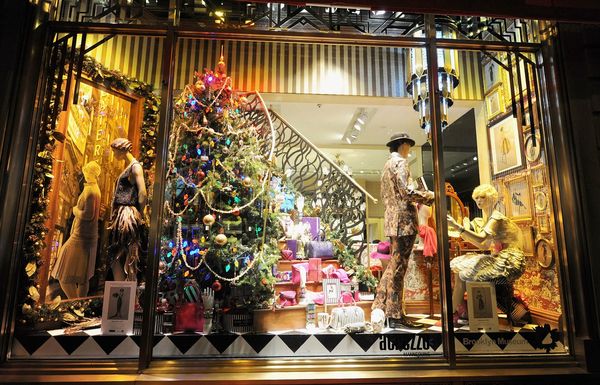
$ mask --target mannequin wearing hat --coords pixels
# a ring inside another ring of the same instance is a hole
[[[68,298],[85,297],[88,291],[89,280],[94,274],[98,240],[98,222],[100,211],[101,192],[98,186],[97,179],[101,172],[101,168],[94,160],[83,166],[82,170],[85,181],[84,189],[79,196],[76,206],[72,210],[75,218],[72,227],[70,237],[59,250],[57,260],[50,274],[59,281],[61,288]]]
[[[112,205],[111,223],[109,241],[108,265],[112,269],[114,280],[119,281],[127,280],[132,281],[137,280],[138,266],[146,239],[146,226],[142,214],[146,205],[147,195],[142,166],[133,156],[130,151],[132,146],[131,142],[125,138],[117,138],[110,145],[116,160],[124,160],[127,165],[116,181]]]
[[[418,231],[418,219],[416,203],[430,205],[434,198],[433,192],[414,190],[409,168],[408,155],[411,147],[416,143],[405,133],[400,133],[392,136],[387,144],[390,150],[390,156],[384,167],[381,180],[381,194],[385,208],[384,219],[384,225],[385,235],[390,238],[392,256],[378,286],[372,309],[380,309],[390,321],[390,327],[406,327],[413,328],[419,326],[407,318],[404,311],[403,296],[404,277],[408,263]]]

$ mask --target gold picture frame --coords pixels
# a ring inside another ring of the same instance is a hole
[[[506,110],[504,99],[504,90],[501,86],[497,86],[495,89],[485,96],[486,105],[487,119],[490,120],[497,116],[503,114]]]
[[[532,201],[530,184],[527,175],[522,175],[520,176],[506,180],[506,190],[507,192],[506,196],[507,210],[510,218],[517,219],[531,219],[532,215]]]
[[[535,248],[535,258],[539,265],[543,268],[549,268],[553,266],[555,262],[555,256],[553,244],[548,240],[544,238],[541,238],[536,241]]]
[[[544,214],[537,214],[536,217],[536,221],[537,229],[538,233],[542,234],[546,234],[550,233],[550,221],[549,217],[547,213],[542,213]]]
[[[502,72],[503,70],[499,64],[495,61],[488,57],[483,62],[483,72],[484,88],[484,92],[487,93],[502,84]]]
[[[541,189],[539,190],[534,191],[534,206],[537,213],[545,213],[549,206],[548,197],[545,191]]]
[[[536,166],[531,169],[531,181],[532,187],[538,187],[545,186],[546,184],[545,166],[540,164],[540,165]]]
[[[488,128],[488,145],[490,149],[490,160],[493,177],[508,171],[516,171],[525,167],[525,161],[523,153],[523,137],[517,119],[510,115]]]
[[[541,160],[542,148],[541,137],[539,133],[535,133],[536,142],[534,147],[533,144],[533,136],[530,132],[526,137],[524,142],[525,152],[525,157],[529,163],[536,163]]]
[[[535,246],[534,233],[532,225],[530,220],[515,220],[514,223],[518,226],[521,231],[522,236],[523,240],[523,252],[528,255],[533,255]]]

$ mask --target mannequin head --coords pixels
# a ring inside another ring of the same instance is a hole
[[[402,157],[407,158],[410,151],[411,146],[412,148],[412,143],[408,141],[404,140],[399,140],[395,142],[394,142],[389,146],[390,150],[390,152],[395,152],[399,153]]]
[[[492,185],[488,184],[483,184],[473,189],[472,197],[479,208],[483,210],[490,210],[496,203],[498,199],[498,193]]]
[[[99,165],[95,161],[91,161],[84,165],[82,169],[83,174],[86,181],[86,182],[91,183],[96,183],[97,179],[101,172],[101,169]]]
[[[112,149],[117,160],[125,160],[130,150],[131,150],[132,144],[128,139],[124,138],[116,138],[110,145]]]

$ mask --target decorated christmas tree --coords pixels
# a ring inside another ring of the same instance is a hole
[[[269,225],[267,194],[272,170],[274,143],[273,129],[261,98],[256,94],[238,95],[233,91],[231,79],[226,73],[222,55],[216,69],[195,73],[193,84],[188,85],[175,100],[175,108],[169,148],[169,156],[161,257],[159,290],[174,305],[181,300],[197,298],[200,291],[211,287],[217,299],[223,300],[223,306],[253,308],[267,305],[274,295],[274,280],[271,270],[277,259],[277,253],[269,246],[267,232]]]

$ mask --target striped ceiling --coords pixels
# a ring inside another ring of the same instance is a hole
[[[206,67],[213,68],[217,63],[222,46],[228,71],[234,82],[234,88],[244,91],[253,91],[302,94],[326,94],[389,97],[408,97],[405,87],[404,59],[403,48],[358,46],[354,45],[312,44],[276,42],[258,42],[191,39],[180,39],[176,52],[175,89],[182,89],[184,85],[192,81],[194,71]],[[90,55],[111,69],[116,69],[128,75],[152,84],[159,88],[163,38],[134,36],[117,36],[92,51]],[[480,57],[478,52],[459,51],[459,69],[460,83],[455,92],[455,100],[483,100],[483,94]],[[102,36],[94,35],[87,39],[89,47]]]

